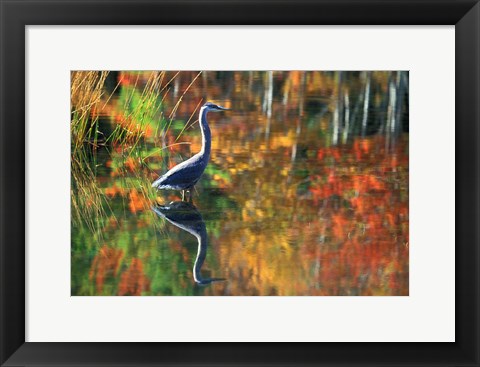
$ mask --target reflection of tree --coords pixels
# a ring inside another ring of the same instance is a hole
[[[254,154],[254,159],[264,162],[262,168],[252,167],[235,176],[227,189],[229,196],[239,207],[240,211],[227,211],[221,231],[221,241],[231,245],[219,249],[221,258],[229,259],[225,271],[231,275],[230,294],[327,295],[369,295],[408,294],[408,156],[406,152],[408,141],[400,139],[393,152],[385,150],[385,137],[356,138],[352,145],[315,149],[310,159],[296,162],[292,180],[296,184],[287,184],[284,178],[289,172],[278,168],[272,158],[288,151],[288,143],[278,144],[274,152]],[[241,251],[246,255],[241,258],[235,255]],[[302,172],[309,175],[302,179]],[[234,190],[241,186],[243,191]]]
[[[362,122],[362,126],[361,135],[365,137],[367,127],[368,119],[368,115],[370,103],[370,90],[371,76],[371,72],[368,71],[364,73],[366,73],[366,77],[365,88],[362,99],[363,99],[363,109]]]

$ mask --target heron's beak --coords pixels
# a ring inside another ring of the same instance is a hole
[[[217,107],[221,110],[226,110],[227,111],[232,109],[228,108],[227,108],[219,106]]]

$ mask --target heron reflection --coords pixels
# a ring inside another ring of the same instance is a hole
[[[157,205],[152,208],[155,213],[177,227],[191,234],[197,238],[198,244],[197,256],[196,257],[193,269],[193,276],[194,280],[197,284],[204,285],[219,281],[224,281],[224,278],[203,278],[201,275],[201,268],[206,258],[207,250],[208,237],[205,223],[200,213],[194,205],[190,203],[182,201],[176,201],[164,206]]]

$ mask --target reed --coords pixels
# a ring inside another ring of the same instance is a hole
[[[72,215],[72,223],[76,225],[83,221],[96,236],[101,237],[101,229],[107,218],[116,220],[110,207],[111,198],[106,194],[107,188],[101,186],[97,179],[97,155],[100,150],[107,151],[115,167],[115,181],[126,196],[135,191],[139,196],[146,209],[154,202],[157,194],[151,187],[151,181],[155,171],[162,168],[164,162],[163,158],[168,152],[168,148],[174,145],[187,144],[177,141],[191,121],[193,114],[178,135],[174,143],[167,146],[164,139],[169,130],[176,113],[185,95],[201,74],[197,74],[179,97],[167,117],[164,112],[164,101],[170,90],[170,86],[179,73],[168,79],[165,71],[152,72],[147,76],[131,72],[127,77],[120,75],[113,91],[107,92],[106,83],[109,71],[73,71],[71,75],[71,171],[72,186],[71,191]],[[110,126],[108,134],[100,125],[100,119],[103,115]]]
[[[73,71],[71,74],[71,132],[72,152],[78,151],[84,143],[96,144],[98,139],[98,118],[92,112],[97,110],[104,92],[104,84],[109,72],[83,71]]]

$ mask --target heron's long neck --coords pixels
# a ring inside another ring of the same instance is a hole
[[[207,122],[207,115],[208,111],[207,108],[202,108],[200,112],[200,124],[202,136],[202,148],[199,154],[205,155],[209,157],[210,156],[211,146],[211,132]]]

